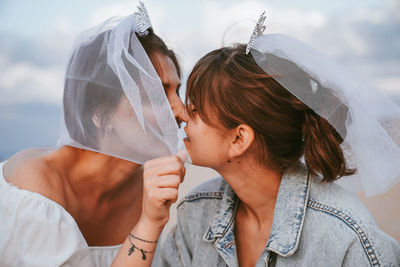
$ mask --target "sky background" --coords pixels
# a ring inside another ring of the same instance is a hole
[[[154,29],[178,55],[185,74],[189,72],[196,61],[208,51],[236,42],[247,42],[256,21],[262,11],[266,11],[266,33],[278,32],[293,36],[306,42],[346,65],[387,94],[400,106],[400,0],[342,0],[330,1],[314,0],[292,1],[287,0],[251,1],[225,0],[169,1],[145,0]],[[57,140],[61,106],[64,71],[75,36],[84,30],[97,24],[112,16],[125,16],[135,11],[137,1],[113,0],[59,0],[55,1],[35,0],[0,0],[0,160],[5,159],[15,152],[28,147],[54,146]]]

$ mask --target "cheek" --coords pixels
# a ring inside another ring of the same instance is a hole
[[[228,144],[226,140],[219,132],[212,128],[202,128],[197,131],[195,135],[192,135],[192,139],[188,147],[188,150],[190,154],[193,164],[214,168],[216,168],[226,161],[228,154]]]
[[[119,112],[114,115],[113,120],[113,133],[114,137],[121,143],[130,148],[137,146],[143,143],[146,143],[150,136],[146,136],[136,116],[136,114],[131,106],[125,106],[124,109],[120,109]],[[145,119],[147,127],[151,127],[154,123],[151,116],[149,116],[153,114],[151,112],[147,111],[146,106],[142,106]]]
[[[118,141],[128,146],[133,146],[135,142],[135,141],[138,137],[143,136],[143,131],[136,117],[137,116],[118,116],[120,117],[115,117],[114,122],[113,132],[114,136],[118,139]]]
[[[134,112],[129,114],[129,116],[124,116],[115,117],[113,124],[113,129],[111,137],[113,148],[118,150],[117,153],[133,159],[144,158],[154,158],[170,154],[169,150],[164,140],[160,138],[157,134],[158,125],[155,125],[155,120],[153,123],[153,117],[145,116],[147,131],[147,133],[144,132]],[[146,110],[144,109],[144,114],[146,114]],[[124,114],[128,115],[128,113]]]

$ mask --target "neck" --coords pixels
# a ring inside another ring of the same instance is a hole
[[[222,168],[217,170],[224,178],[236,193],[241,202],[239,207],[248,219],[255,220],[260,226],[268,222],[272,222],[273,214],[276,200],[282,176],[280,172],[261,166],[257,163],[249,159],[242,159],[233,161],[225,164]]]
[[[134,163],[128,161],[103,154],[91,151],[68,146],[64,146],[53,153],[49,155],[48,159],[51,163],[70,185],[74,193],[78,196],[90,196],[91,199],[103,200],[115,196],[118,192],[122,190],[127,186],[130,188],[134,187],[141,191],[141,180],[142,176],[140,164]]]

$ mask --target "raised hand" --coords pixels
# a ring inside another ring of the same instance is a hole
[[[184,165],[187,156],[186,151],[180,151],[177,155],[164,157],[148,161],[144,164],[143,181],[143,196],[142,213],[141,217],[124,243],[112,265],[115,266],[149,266],[151,265],[155,249],[162,230],[169,219],[169,211],[170,207],[178,198],[178,190],[179,186],[183,181],[186,171]]]
[[[168,156],[148,161],[144,164],[143,183],[144,190],[142,215],[140,220],[150,224],[158,225],[163,227],[169,221],[169,212],[170,206],[178,199],[178,190],[179,186],[183,180],[186,172],[184,165],[186,155],[186,151],[181,151],[175,156]]]

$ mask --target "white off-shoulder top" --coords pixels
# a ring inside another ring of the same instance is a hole
[[[0,266],[38,266],[42,267],[49,266],[110,266],[121,245],[101,247],[89,247],[72,216],[60,205],[40,194],[21,189],[7,182],[3,175],[4,162],[0,164]]]

